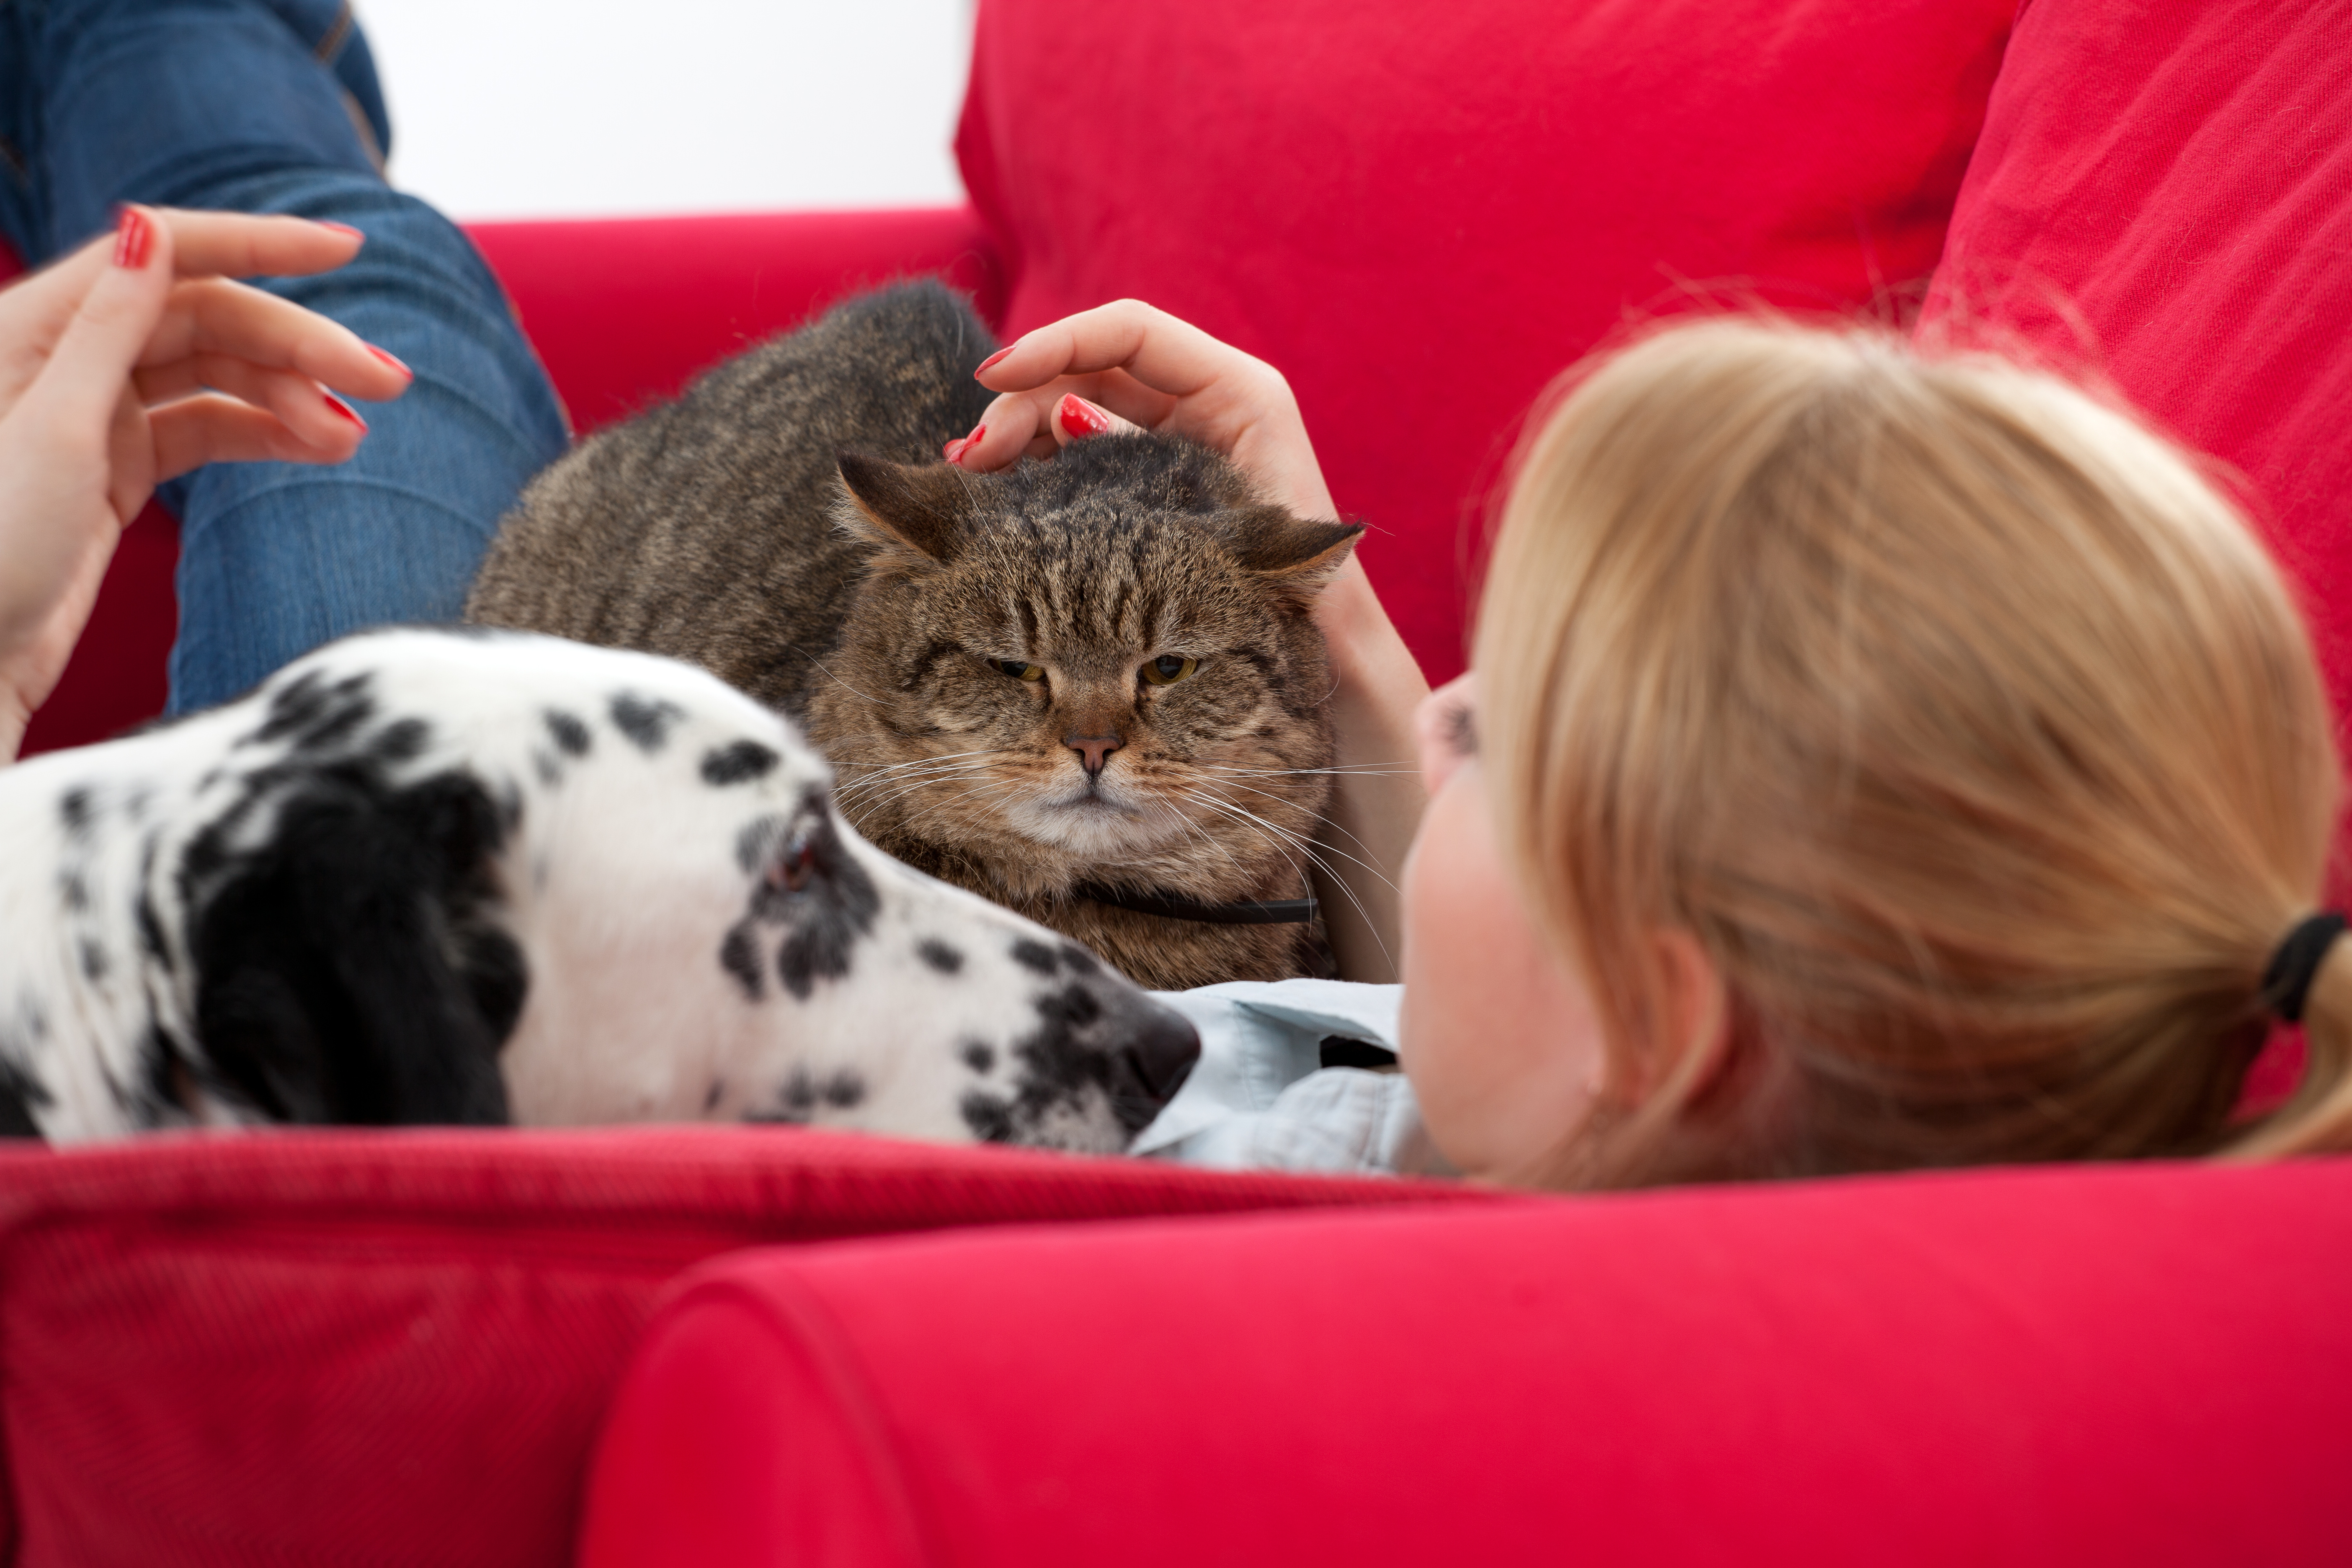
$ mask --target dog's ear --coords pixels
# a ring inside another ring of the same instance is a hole
[[[376,1125],[504,1123],[509,1114],[498,1053],[520,1014],[528,975],[519,946],[487,918],[490,862],[505,830],[496,807],[476,780],[446,773],[398,791],[348,775],[305,780],[282,805],[267,844],[236,855],[194,921],[191,946],[199,978],[195,1023],[204,1056],[228,1089],[272,1118],[294,1122]]]
[[[1357,539],[1365,531],[1363,525],[1304,520],[1279,506],[1259,505],[1223,514],[1227,542],[1239,564],[1250,572],[1281,580],[1284,586],[1307,595],[1319,590],[1347,560]]]
[[[849,504],[840,514],[845,524],[885,544],[941,563],[952,560],[973,507],[968,475],[947,463],[904,465],[845,452],[836,458]]]

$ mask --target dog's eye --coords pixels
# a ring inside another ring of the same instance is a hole
[[[1150,684],[1166,686],[1181,682],[1192,675],[1196,668],[1196,659],[1170,654],[1160,656],[1142,665],[1140,672],[1142,679]]]
[[[769,865],[766,877],[771,885],[796,893],[804,889],[815,873],[817,866],[816,838],[813,831],[803,830],[796,836]]]
[[[995,668],[1004,674],[1025,682],[1035,682],[1044,679],[1045,672],[1041,666],[1015,659],[992,660]]]

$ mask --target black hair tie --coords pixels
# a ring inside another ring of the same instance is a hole
[[[2333,942],[2347,930],[2347,919],[2342,911],[2315,912],[2293,928],[2275,950],[2263,978],[2259,999],[2267,1010],[2287,1023],[2300,1023],[2313,980]]]

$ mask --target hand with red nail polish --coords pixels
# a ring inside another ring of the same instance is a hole
[[[30,715],[50,693],[86,622],[121,527],[140,510],[157,484],[210,461],[265,459],[331,464],[351,457],[368,427],[340,394],[380,401],[400,396],[413,379],[405,365],[329,320],[237,280],[241,276],[316,274],[349,262],[364,238],[348,226],[297,219],[122,206],[111,232],[0,291],[0,763],[13,759]]]
[[[1229,455],[1256,479],[1264,494],[1302,516],[1329,517],[1337,514],[1287,382],[1273,367],[1174,317],[1136,300],[1119,300],[1037,329],[982,360],[974,374],[999,395],[983,422],[992,437],[973,441],[961,452],[960,465],[981,471],[1000,468],[1024,456],[1047,457],[1070,441],[1143,429],[1185,436]]]

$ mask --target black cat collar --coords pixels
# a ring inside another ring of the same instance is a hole
[[[1280,900],[1205,904],[1181,899],[1126,894],[1091,884],[1074,889],[1076,895],[1098,903],[1167,919],[1230,925],[1302,923],[1314,920],[1318,902],[1312,898]]]
[[[2293,1024],[2301,1020],[2311,984],[2331,945],[2347,930],[2347,919],[2343,912],[2330,910],[2314,914],[2293,927],[2275,951],[2263,976],[2260,999],[2266,1009],[2284,1021]]]

